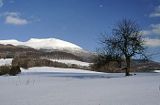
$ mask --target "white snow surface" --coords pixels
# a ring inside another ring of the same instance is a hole
[[[11,40],[0,40],[0,44],[4,44],[5,45],[9,44],[17,46],[26,46],[36,49],[58,49],[62,50],[63,49],[82,50],[82,48],[72,43],[58,39],[54,38],[46,38],[42,39],[32,38],[31,39],[25,42],[18,41],[13,39]]]
[[[99,74],[97,73],[103,74],[105,73],[92,71],[80,69],[68,68],[62,68],[48,67],[31,67],[33,68],[29,68],[29,70],[28,70],[21,68],[23,73],[39,72],[44,73],[45,72],[50,73],[54,73],[58,72],[63,73],[94,73]]]
[[[11,65],[13,59],[12,58],[8,58],[6,59],[0,59],[0,66],[7,65]]]
[[[93,63],[84,62],[76,60],[64,59],[50,59],[51,61],[62,62],[60,63],[70,64],[68,65],[73,64],[74,64],[82,66],[88,66]]]
[[[154,72],[160,73],[160,70],[154,70]]]
[[[0,76],[0,104],[3,105],[160,105],[160,73],[137,73],[137,75],[126,77],[125,78],[124,74],[118,73],[112,74],[114,73],[99,73],[90,71],[71,69],[54,68],[48,67],[35,67],[27,70],[23,69],[21,74],[17,76]]]

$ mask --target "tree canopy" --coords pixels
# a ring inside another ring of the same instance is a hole
[[[140,55],[145,56],[144,51],[145,49],[143,45],[144,45],[144,42],[142,36],[141,31],[139,27],[136,22],[129,19],[124,19],[118,23],[112,31],[112,35],[109,37],[108,37],[105,35],[101,41],[103,45],[103,52],[110,54],[114,56],[124,57],[126,62],[126,76],[129,76],[130,68],[131,58],[136,55]]]

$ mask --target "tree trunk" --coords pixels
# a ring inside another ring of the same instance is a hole
[[[130,57],[126,57],[126,63],[127,65],[126,69],[125,76],[129,76],[130,74]]]

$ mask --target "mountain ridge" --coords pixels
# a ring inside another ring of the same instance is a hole
[[[4,40],[0,40],[0,44],[6,45],[9,44],[16,46],[25,46],[30,47],[36,49],[58,49],[63,50],[61,49],[65,50],[63,49],[67,50],[65,49],[76,50],[81,51],[84,49],[79,46],[70,42],[69,42],[55,38],[31,38],[27,41],[22,42],[24,41],[19,41],[15,39]]]
[[[47,56],[49,54],[50,57],[55,57],[54,54],[57,56],[60,56],[60,58],[67,58],[81,59],[81,60],[89,62],[92,61],[92,60],[95,55],[95,54],[86,50],[85,50],[79,46],[75,44],[62,40],[54,38],[48,38],[40,39],[36,38],[32,38],[27,41],[23,42],[14,39],[8,40],[0,40],[0,51],[2,51],[0,56],[2,56],[2,57],[7,55],[8,57],[8,54],[4,54],[8,52],[10,57],[10,53],[12,57],[13,57],[18,54],[19,55],[25,55],[22,53],[30,53],[32,55],[36,56],[40,55],[39,56],[43,55]],[[64,57],[65,54],[68,57]],[[58,51],[59,53],[59,54],[57,53]]]

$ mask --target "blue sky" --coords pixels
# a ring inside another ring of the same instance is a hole
[[[105,32],[109,34],[116,23],[120,20],[124,18],[128,18],[136,20],[136,21],[141,27],[145,37],[147,38],[147,44],[152,51],[150,51],[151,53],[160,52],[160,0],[0,0],[0,39],[16,39],[21,41],[25,41],[31,38],[44,38],[53,37],[68,41],[77,44],[83,48],[91,51],[95,51],[98,46],[98,38],[100,37],[100,33],[104,33]],[[160,60],[160,58],[157,54],[154,58]]]

